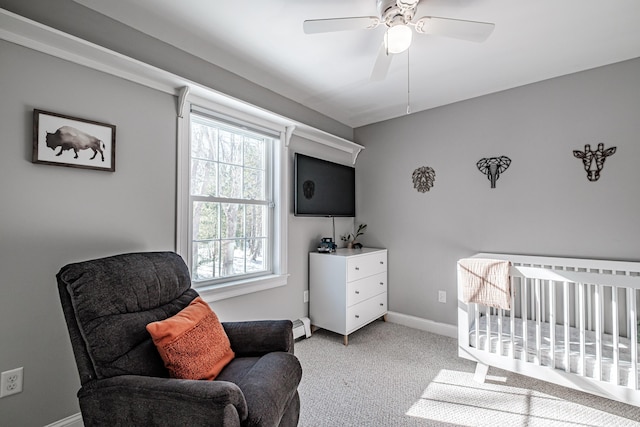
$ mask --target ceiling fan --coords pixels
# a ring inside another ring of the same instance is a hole
[[[322,19],[305,20],[303,24],[303,31],[308,34],[364,29],[373,29],[382,24],[387,27],[382,44],[371,75],[371,80],[383,80],[386,76],[392,59],[392,55],[403,52],[408,49],[411,43],[413,34],[411,27],[418,33],[449,37],[476,42],[482,42],[487,39],[496,25],[492,23],[428,16],[421,17],[412,23],[420,0],[375,0],[379,17],[369,16]]]

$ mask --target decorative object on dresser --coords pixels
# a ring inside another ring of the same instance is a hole
[[[349,233],[345,235],[341,236],[341,240],[347,242],[347,248],[351,249],[355,247],[356,248],[360,248],[363,246],[357,242],[357,238],[362,235],[363,235],[367,228],[367,224],[359,224],[357,231],[353,233]]]
[[[322,238],[320,243],[317,249],[317,251],[323,253],[327,253],[334,252],[337,248],[336,244],[335,243],[331,237],[326,237]]]
[[[313,252],[309,254],[309,274],[310,306],[309,310],[312,328],[320,328],[344,335],[344,345],[348,345],[348,335],[382,316],[386,321],[387,307],[387,250],[374,248],[354,249],[341,248],[330,254],[324,254]]]
[[[487,176],[491,183],[491,188],[495,188],[497,179],[499,178],[501,173],[505,172],[511,164],[511,159],[505,156],[496,157],[484,158],[479,160],[476,165],[479,171]]]

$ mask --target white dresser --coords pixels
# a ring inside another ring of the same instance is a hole
[[[348,334],[387,314],[387,249],[364,248],[362,249],[339,249],[331,254],[312,252],[309,257],[309,285],[310,301],[309,314],[312,327],[324,329],[344,335],[344,344],[348,345]]]

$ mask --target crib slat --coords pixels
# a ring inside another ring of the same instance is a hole
[[[626,318],[627,324],[627,339],[628,337],[630,341],[631,339],[631,329],[633,324],[633,320],[631,317],[631,297],[633,294],[631,291],[631,289],[627,288],[627,320]]]
[[[563,306],[564,316],[564,343],[565,347],[564,360],[565,372],[570,372],[570,339],[570,319],[569,321],[570,313],[569,288],[569,282],[563,282],[564,290]]]
[[[536,312],[536,308],[535,303],[536,305],[535,287],[534,285],[535,279],[529,279],[529,283],[528,290],[529,288],[528,298],[529,304],[530,320],[534,320],[535,312]]]
[[[618,291],[616,287],[612,287],[611,309],[612,317],[612,328],[613,350],[613,371],[611,377],[611,383],[618,385],[619,383],[619,336],[618,303]]]
[[[540,300],[542,301],[541,306],[541,321],[544,322],[547,320],[546,308],[546,304],[545,303],[547,298],[546,297],[546,287],[544,286],[544,282],[541,281],[541,289]]]
[[[509,350],[511,358],[515,358],[515,341],[514,337],[515,327],[515,293],[516,295],[515,288],[515,284],[513,279],[512,282],[511,302],[510,319],[510,346]]]
[[[555,369],[556,365],[555,361],[556,347],[556,312],[555,289],[555,282],[550,280],[549,283],[549,309],[550,337],[550,366]]]
[[[503,330],[503,317],[504,313],[502,308],[501,307],[498,311],[498,333],[497,354],[501,356],[503,355],[502,347],[503,343],[503,336],[502,338]]]
[[[480,327],[479,329],[480,323],[479,325],[480,317],[480,305],[476,303],[474,303],[475,309],[475,314],[474,312],[475,318],[475,348],[479,350],[480,350]]]
[[[541,303],[542,297],[541,288],[541,284],[539,279],[535,279],[534,286],[535,284],[534,295],[536,312],[535,310],[536,325],[535,323],[536,333],[536,358],[535,362],[538,366],[542,363],[541,356],[542,358],[541,347],[542,340],[541,337]]]
[[[637,323],[637,314],[636,293],[635,289],[627,288],[628,296],[628,301],[630,306],[629,315],[631,322],[631,332],[629,337],[631,344],[631,356],[632,376],[633,376],[631,385],[634,390],[638,390],[638,360]]]
[[[522,288],[521,292],[522,296],[522,310],[523,346],[523,354],[520,358],[526,362],[528,361],[528,312],[527,308],[528,303],[527,286],[527,279],[522,277]]]
[[[488,352],[491,352],[491,308],[487,306],[485,314],[486,318],[486,346],[485,350]]]
[[[595,324],[596,338],[596,363],[594,377],[599,380],[602,380],[602,331],[602,297],[604,292],[603,285],[594,285],[595,292],[594,295]]]
[[[579,362],[578,367],[579,365],[578,373],[582,375],[582,376],[586,376],[586,368],[585,345],[585,312],[584,308],[585,298],[584,285],[581,283],[577,283],[578,288],[579,320],[580,349]]]
[[[574,324],[576,328],[579,326],[580,322],[580,312],[578,302],[578,285],[579,284],[575,283],[574,290],[574,311],[575,315]]]
[[[585,284],[586,288],[586,300],[587,306],[586,304],[587,320],[587,330],[592,331],[593,331],[592,320],[592,311],[591,309],[592,305],[591,296],[592,294],[591,289],[591,285],[589,284]]]

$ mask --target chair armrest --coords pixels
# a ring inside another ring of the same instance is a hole
[[[186,380],[127,375],[92,381],[84,385],[78,393],[85,426],[120,425],[143,425],[166,426],[187,425],[191,426],[210,425],[238,426],[248,415],[247,405],[243,394],[237,385],[224,381]]]
[[[294,344],[292,322],[289,320],[264,320],[260,321],[230,322],[223,322],[222,324],[229,338],[232,350],[239,356],[260,356],[270,352],[280,351],[293,354]]]

